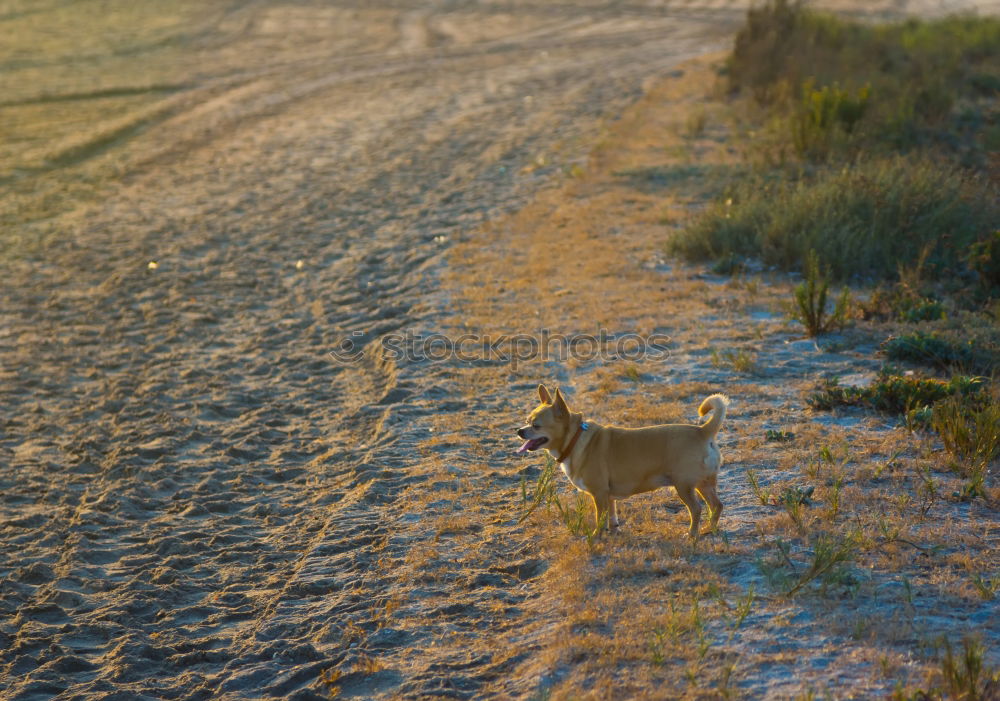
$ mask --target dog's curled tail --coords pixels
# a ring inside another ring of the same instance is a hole
[[[725,395],[721,394],[713,394],[705,399],[699,407],[699,416],[703,416],[710,411],[713,412],[711,419],[699,427],[703,432],[713,436],[717,433],[726,415],[726,412],[729,401]]]

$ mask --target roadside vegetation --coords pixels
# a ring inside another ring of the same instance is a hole
[[[960,283],[994,287],[997,282],[1000,216],[994,156],[1000,146],[1000,19],[975,17],[883,25],[859,24],[778,0],[749,12],[747,24],[738,35],[723,78],[742,132],[747,134],[745,156],[754,174],[731,185],[691,226],[670,241],[671,251],[695,260],[751,258],[783,270],[799,271],[814,250],[822,265],[841,281],[899,280],[899,270],[919,265],[931,277],[958,276]]]
[[[644,543],[658,526],[646,512],[611,544],[589,534],[593,525],[577,502],[565,507],[551,465],[521,487],[522,519],[561,523],[572,539],[551,576],[578,588],[580,560],[592,562],[583,579],[603,610],[574,616],[561,647],[587,679],[608,680],[603,664],[612,659],[634,682],[659,680],[669,667],[674,691],[695,698],[737,698],[744,671],[757,663],[733,642],[749,623],[762,638],[784,636],[790,624],[782,614],[793,600],[806,608],[853,602],[831,625],[836,634],[889,651],[871,658],[876,675],[891,683],[893,699],[982,698],[998,689],[995,641],[926,625],[927,611],[994,601],[1000,585],[988,564],[996,551],[972,546],[974,525],[958,526],[959,513],[975,513],[993,524],[1000,495],[992,477],[1000,451],[1000,395],[994,376],[1000,360],[1000,209],[995,154],[1000,142],[1000,19],[964,18],[865,26],[778,0],[751,12],[720,75],[724,88],[678,123],[679,137],[702,147],[717,133],[740,153],[740,163],[630,167],[616,173],[637,189],[669,188],[706,193],[711,199],[669,239],[666,252],[713,265],[747,299],[713,303],[719,312],[756,306],[774,290],[787,295],[781,307],[789,320],[830,349],[874,348],[883,365],[871,382],[858,385],[830,376],[800,397],[813,420],[762,430],[744,456],[770,445],[763,463],[748,459],[744,478],[756,510],[753,545],[718,532],[691,550],[682,542],[653,548]],[[746,383],[768,374],[768,360],[751,338],[735,346],[710,350],[706,361]],[[877,441],[827,422],[832,417],[864,415],[896,427]],[[922,660],[924,678],[904,672],[902,649]],[[753,561],[758,575],[734,581],[718,573],[741,569]],[[935,587],[927,575],[942,568],[953,570],[951,583]],[[888,607],[872,609],[881,587],[897,587]],[[748,271],[778,272],[766,287]],[[636,600],[669,603],[635,609]],[[788,287],[786,272],[802,275]]]
[[[497,540],[520,540],[540,563],[538,611],[554,612],[547,623],[526,627],[536,698],[880,698],[913,699],[991,698],[998,687],[997,483],[1000,407],[994,374],[1000,355],[997,182],[989,160],[998,101],[988,76],[998,74],[996,21],[985,19],[861,26],[780,2],[752,11],[731,55],[687,64],[616,122],[585,166],[568,173],[566,183],[456,249],[455,261],[475,261],[475,271],[453,273],[463,327],[511,334],[523,329],[526,298],[540,326],[586,331],[594,323],[670,333],[673,355],[666,361],[527,363],[516,371],[464,368],[459,378],[471,397],[500,396],[495,408],[471,409],[478,424],[525,411],[536,383],[556,375],[590,419],[629,426],[693,420],[692,408],[711,392],[727,391],[735,400],[719,440],[727,463],[720,478],[725,508],[718,529],[691,543],[685,537],[685,515],[675,496],[660,491],[623,500],[619,532],[595,538],[592,509],[552,462],[534,455],[513,474],[484,459],[483,472],[498,492]],[[672,231],[666,252],[707,265],[687,266],[663,255],[663,230]],[[463,435],[443,424],[436,441],[463,441]],[[482,276],[496,274],[503,296],[479,284]],[[549,252],[573,250],[572,265]]]
[[[888,326],[895,330],[880,343],[885,360],[915,369],[887,364],[870,387],[842,387],[831,377],[807,401],[816,410],[855,405],[904,417],[910,428],[935,432],[970,481],[962,495],[979,495],[988,465],[997,457],[1000,411],[993,374],[1000,365],[1000,186],[995,159],[1000,143],[1000,18],[971,17],[877,25],[856,23],[779,0],[750,11],[725,66],[723,82],[735,124],[747,136],[744,152],[750,176],[730,186],[668,244],[671,251],[696,260],[714,260],[741,271],[752,261],[783,271],[801,271],[805,279],[795,289],[790,315],[813,337],[844,328],[853,321],[868,322],[861,331],[878,337]],[[834,305],[827,295],[831,281],[850,282],[861,288],[860,301],[854,303],[846,286]]]

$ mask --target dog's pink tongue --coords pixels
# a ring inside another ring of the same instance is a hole
[[[530,445],[532,441],[528,440],[515,452],[520,453],[522,453],[527,451],[529,446]]]

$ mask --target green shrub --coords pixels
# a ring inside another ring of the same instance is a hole
[[[896,278],[900,265],[914,265],[925,250],[927,270],[932,273],[959,269],[966,264],[962,257],[970,245],[994,229],[1000,217],[1000,205],[990,187],[951,168],[925,160],[894,158],[866,162],[834,172],[823,172],[815,178],[791,183],[773,183],[749,180],[706,209],[687,229],[678,233],[667,243],[670,251],[693,260],[712,260],[729,256],[755,258],[785,270],[797,269],[810,250],[815,250],[836,279],[844,280],[856,275]]]
[[[913,362],[940,368],[959,367],[968,367],[974,363],[976,355],[974,347],[974,343],[971,339],[963,342],[932,332],[917,331],[913,333],[888,338],[882,345],[888,359]]]
[[[972,244],[969,249],[969,263],[971,268],[975,270],[983,287],[990,291],[1000,288],[1000,229],[983,239]]]
[[[803,157],[815,160],[826,160],[839,140],[849,138],[858,122],[867,110],[870,94],[870,86],[866,85],[857,91],[857,97],[852,97],[850,91],[842,89],[837,83],[816,90],[814,80],[807,80],[803,88],[803,94],[799,105],[791,118],[791,133],[796,152]]]
[[[898,319],[905,321],[914,322],[940,320],[946,316],[943,304],[940,301],[926,298],[915,298],[901,305],[898,311]]]
[[[991,318],[982,314],[960,313],[947,324],[935,324],[933,329],[922,329],[891,337],[884,342],[882,347],[889,360],[911,362],[946,370],[953,370],[990,376],[995,373],[1000,364],[1000,329]]]
[[[863,319],[895,320],[914,322],[939,320],[947,318],[943,302],[920,295],[907,285],[898,282],[889,286],[879,284],[872,292],[868,300],[860,301],[857,306]]]
[[[956,375],[948,380],[912,375],[900,375],[885,368],[869,387],[841,387],[835,379],[828,381],[815,393],[806,400],[815,409],[830,409],[836,406],[864,406],[888,413],[902,415],[913,409],[930,406],[943,399],[956,395],[964,397],[980,396],[985,386],[982,378]]]

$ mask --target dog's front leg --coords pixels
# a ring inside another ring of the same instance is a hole
[[[596,535],[606,528],[609,530],[611,525],[610,518],[612,509],[614,509],[614,502],[607,492],[590,493],[594,502],[596,525],[594,533]]]
[[[616,530],[619,528],[620,524],[618,516],[617,502],[614,498],[610,498],[610,507],[609,530]]]

